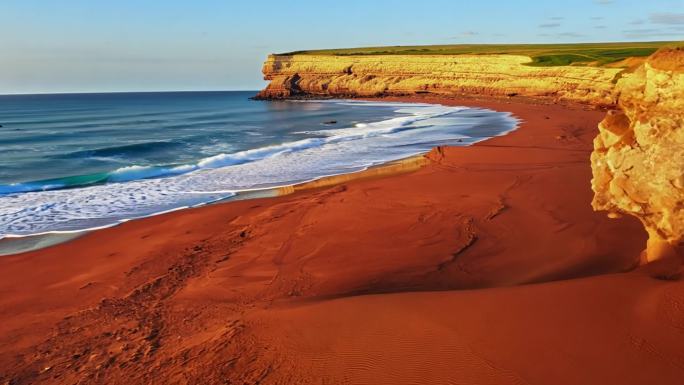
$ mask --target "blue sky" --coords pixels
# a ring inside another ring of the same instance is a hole
[[[564,1],[422,0],[269,1],[161,0],[88,0],[3,0],[0,6],[0,94],[13,93],[257,89],[263,86],[260,70],[267,53],[304,49],[388,45],[479,43],[523,43],[684,40],[684,0],[568,0]]]

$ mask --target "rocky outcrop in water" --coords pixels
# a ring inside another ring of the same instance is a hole
[[[617,84],[616,90],[618,109],[609,113],[599,126],[599,134],[594,141],[594,150],[591,157],[593,173],[592,187],[595,193],[593,207],[597,210],[607,210],[614,214],[621,213],[636,216],[641,220],[649,234],[646,257],[651,260],[674,254],[684,238],[684,48],[662,49],[653,55],[632,74],[625,75]]]

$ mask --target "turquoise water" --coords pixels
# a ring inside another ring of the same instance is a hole
[[[466,145],[513,130],[517,122],[507,113],[486,110],[418,104],[382,103],[338,100],[265,102],[248,100],[255,92],[184,92],[174,93],[73,94],[0,96],[0,237],[52,232],[66,232],[111,225],[124,220],[206,203],[230,197],[237,192],[285,185],[337,174],[361,170],[370,166],[427,151],[438,144]]]
[[[298,131],[314,131],[323,127],[322,121],[338,120],[338,126],[382,120],[393,116],[392,107],[341,106],[334,104],[321,105],[278,102],[256,102],[248,99],[255,92],[181,92],[177,93],[133,93],[0,96],[0,150],[0,193],[49,189],[108,182],[117,182],[172,173],[174,167],[193,164],[204,158],[293,141],[317,135],[294,133]],[[129,166],[144,166],[149,168],[127,174],[121,169]]]

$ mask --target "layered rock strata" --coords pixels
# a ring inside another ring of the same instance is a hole
[[[298,55],[270,55],[263,66],[264,77],[270,83],[256,98],[271,99],[298,97],[367,97],[393,95],[406,95],[425,93],[444,95],[521,96],[589,103],[599,105],[613,104],[612,93],[615,78],[623,70],[619,68],[575,66],[537,67],[527,65],[531,60],[528,56],[512,55],[357,55],[344,56],[302,54]]]

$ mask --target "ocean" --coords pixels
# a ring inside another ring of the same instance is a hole
[[[76,231],[113,225],[126,220],[227,199],[241,192],[272,188],[365,169],[372,166],[426,152],[438,145],[464,146],[514,130],[518,122],[508,113],[483,109],[434,105],[341,100],[301,101],[255,101],[248,99],[257,92],[181,92],[29,95],[0,95],[0,238]]]

